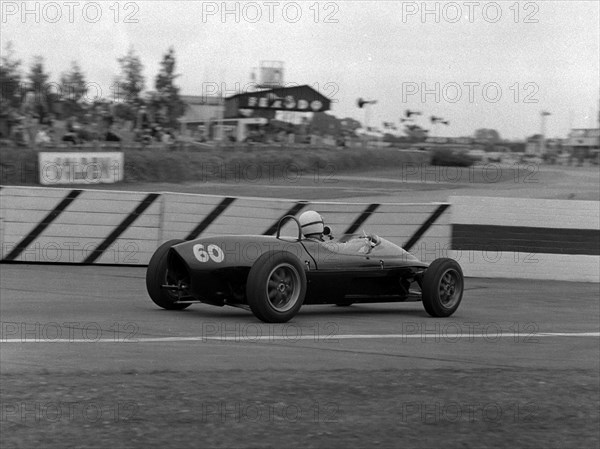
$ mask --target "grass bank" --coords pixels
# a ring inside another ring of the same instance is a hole
[[[250,179],[254,177],[283,179],[309,172],[321,174],[347,172],[385,168],[401,167],[410,164],[420,165],[429,163],[429,155],[424,152],[410,151],[394,149],[338,149],[315,147],[244,146],[237,147],[169,150],[165,148],[123,148],[125,164],[124,171],[124,179],[125,183],[148,182],[179,182],[242,179]],[[8,146],[0,150],[0,183],[6,185],[39,185],[38,150]],[[66,151],[63,149],[46,148],[42,151]],[[82,148],[74,151],[89,151],[89,148]]]

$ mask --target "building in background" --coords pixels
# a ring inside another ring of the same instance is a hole
[[[185,110],[183,116],[179,118],[180,130],[184,136],[188,136],[200,141],[212,140],[214,138],[213,134],[215,124],[223,117],[224,109],[224,103],[222,97],[212,96],[207,96],[181,95],[180,97],[185,105]]]
[[[270,89],[284,86],[284,61],[260,61],[258,87],[264,89]]]
[[[525,152],[526,156],[530,156],[543,157],[542,143],[543,145],[543,139],[541,134],[536,134],[531,136],[526,139]]]
[[[291,87],[283,87],[240,93],[224,99],[225,108],[224,113],[224,120],[236,121],[242,126],[248,120],[262,119],[269,123],[277,121],[283,121],[290,124],[288,134],[303,127],[306,122],[315,114],[323,113],[331,108],[331,100],[310,86],[303,85]],[[237,141],[244,138],[246,132],[237,127]],[[287,136],[288,141],[295,141],[293,137]],[[253,132],[257,129],[248,128]],[[278,140],[282,139],[281,135]]]
[[[572,129],[568,137],[563,143],[563,147],[569,151],[573,157],[581,161],[585,159],[598,160],[600,149],[600,129],[596,128],[580,128],[578,129]]]

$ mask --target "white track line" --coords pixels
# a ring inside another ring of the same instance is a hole
[[[176,337],[139,337],[141,338],[117,336],[113,338],[87,339],[76,338],[70,339],[2,338],[0,343],[139,343],[182,342],[198,341],[202,342],[215,341],[258,342],[265,341],[288,341],[293,342],[303,340],[311,340],[321,342],[334,342],[338,340],[398,339],[405,340],[412,339],[431,340],[431,339],[451,342],[461,339],[484,339],[488,341],[496,341],[501,338],[506,338],[521,342],[535,342],[535,338],[562,337],[591,337],[596,338],[600,337],[600,332],[546,332],[518,333],[512,332],[508,333],[500,331],[496,333],[482,334],[483,333],[473,334],[469,333],[463,334],[433,334],[429,333],[417,334],[353,334],[331,335],[295,335],[291,336],[263,335],[227,335],[217,336],[213,334],[204,336]]]

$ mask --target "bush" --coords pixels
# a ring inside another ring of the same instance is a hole
[[[468,167],[473,165],[476,159],[470,156],[465,153],[456,151],[449,150],[437,149],[432,152],[431,163],[432,165],[441,166],[447,166]]]

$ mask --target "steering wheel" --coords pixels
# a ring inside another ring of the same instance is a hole
[[[372,234],[367,234],[363,229],[363,238],[364,238],[368,241],[372,248],[380,244],[381,240],[378,235]]]

